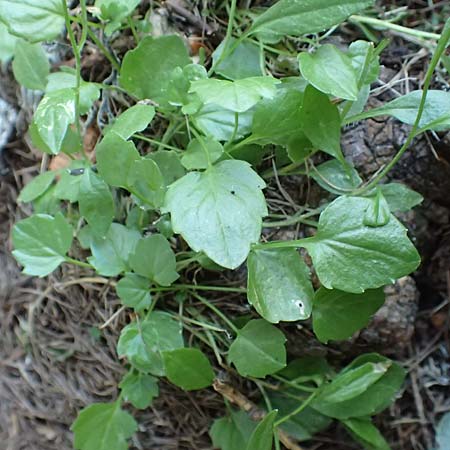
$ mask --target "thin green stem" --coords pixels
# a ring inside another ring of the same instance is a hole
[[[248,291],[244,288],[238,288],[219,286],[198,285],[180,284],[176,284],[169,287],[158,287],[149,289],[152,292],[165,292],[185,290],[198,291],[212,291],[221,292],[238,293],[243,294]]]
[[[290,413],[276,421],[274,425],[274,427],[278,427],[278,426],[292,418],[294,416],[298,414],[302,411],[313,401],[316,396],[318,391],[317,390],[311,394],[301,405]]]
[[[214,305],[206,299],[203,297],[194,292],[191,292],[191,295],[214,312],[214,313],[224,321],[235,334],[238,334],[238,328],[229,320],[227,316],[223,313]]]
[[[67,256],[65,258],[65,262],[85,268],[93,269],[94,268],[91,264],[81,261],[75,259]]]
[[[422,95],[415,121],[406,141],[388,165],[375,177],[367,184],[358,189],[353,193],[357,195],[363,194],[375,186],[381,179],[385,177],[388,173],[400,159],[409,147],[411,143],[416,135],[424,110],[427,96],[435,69],[450,39],[450,18],[446,22],[446,23],[427,71],[424,82]]]
[[[371,25],[383,29],[390,29],[398,32],[404,34],[424,39],[428,39],[439,40],[441,36],[438,34],[410,28],[399,25],[388,21],[375,18],[357,15],[352,15],[349,19],[350,22],[353,22]]]
[[[182,150],[178,148],[173,146],[151,138],[149,138],[140,134],[134,134],[133,137],[137,139],[145,141],[163,148],[165,148],[179,152],[182,152]]]
[[[305,223],[310,226],[311,221],[305,219],[309,218],[317,215],[321,213],[324,208],[324,206],[305,213],[296,214],[286,220],[270,222],[263,222],[263,227],[282,227],[294,225],[298,223]]]
[[[130,28],[136,43],[136,46],[139,45],[140,40],[133,20],[130,16],[128,19],[128,24]]]

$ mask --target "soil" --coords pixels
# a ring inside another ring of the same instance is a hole
[[[64,266],[46,279],[36,279],[23,275],[11,255],[10,233],[13,223],[31,212],[27,207],[16,203],[18,192],[39,170],[42,156],[32,148],[25,132],[38,98],[18,87],[12,80],[10,68],[3,68],[0,74],[0,97],[11,105],[7,109],[14,126],[2,135],[6,115],[1,118],[0,137],[8,135],[0,149],[0,450],[68,450],[72,448],[70,426],[79,409],[94,401],[109,401],[117,396],[117,384],[126,369],[117,358],[115,348],[119,331],[130,319],[128,312],[120,310],[120,303],[110,285],[80,280],[93,275],[77,267]],[[435,425],[443,413],[450,410],[450,270],[450,165],[448,136],[431,133],[417,139],[390,175],[390,179],[402,182],[421,193],[425,199],[422,206],[402,216],[423,257],[422,266],[410,277],[405,277],[386,289],[387,301],[368,327],[350,340],[325,347],[315,340],[308,323],[286,327],[289,353],[294,357],[306,354],[326,355],[339,365],[363,351],[378,351],[400,361],[408,369],[408,379],[395,404],[375,420],[395,450],[432,449]],[[161,396],[145,411],[133,411],[140,428],[132,444],[135,449],[211,449],[208,431],[212,420],[223,413],[223,398],[212,389],[191,393],[184,392],[161,380]],[[392,119],[376,118],[347,129],[341,141],[345,154],[366,179],[386,164],[406,139],[409,128]],[[381,59],[385,66],[371,101],[372,106],[419,87],[429,56],[427,52],[420,54],[418,45],[395,37]],[[291,213],[308,199],[323,193],[314,185],[308,185],[302,177],[283,177],[269,186],[267,194],[272,211]],[[162,34],[174,29],[190,36],[200,35],[203,22],[196,7],[168,0],[166,8],[158,8],[152,20]],[[301,445],[305,450],[354,449],[359,446],[351,442],[341,427],[336,425]],[[245,285],[245,272],[243,268],[233,273],[188,273],[189,278],[215,277],[221,284]],[[213,298],[222,309],[236,315],[252,313],[245,300],[238,296]],[[94,51],[87,59],[83,70],[86,78],[105,77],[106,65]],[[215,48],[223,31],[223,23],[217,18],[208,21],[205,48]],[[253,386],[229,374],[224,374],[232,385],[250,399],[257,401],[259,394]],[[268,238],[293,238],[309,229],[294,227],[290,229],[265,231]],[[430,15],[428,2],[406,2],[410,8],[417,8],[416,24]],[[343,29],[343,40],[354,39],[357,30]],[[131,43],[125,36],[116,49],[122,53]],[[70,65],[72,61],[61,51],[57,60]],[[167,304],[176,303],[167,295]]]

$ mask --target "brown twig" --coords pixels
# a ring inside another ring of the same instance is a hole
[[[263,410],[259,408],[245,396],[234,388],[220,380],[216,379],[213,384],[213,389],[230,402],[237,405],[241,409],[248,413],[252,420],[261,420],[267,413]],[[291,437],[282,430],[278,428],[278,436],[283,445],[289,450],[304,450],[294,442]]]

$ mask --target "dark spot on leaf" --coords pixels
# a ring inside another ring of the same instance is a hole
[[[233,190],[232,190],[229,192],[233,195],[235,195],[235,191]]]

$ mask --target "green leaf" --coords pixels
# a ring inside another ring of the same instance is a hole
[[[363,445],[366,450],[390,450],[391,448],[379,431],[371,422],[370,418],[354,418],[341,421],[347,429],[357,441]]]
[[[129,258],[133,251],[140,237],[140,233],[136,230],[130,229],[118,223],[112,223],[105,236],[100,236],[94,235],[90,236],[90,241],[88,245],[91,247],[92,256],[87,259],[95,268],[100,275],[107,276],[116,276],[130,269],[128,262]]]
[[[263,250],[254,250],[250,252],[247,264],[248,268],[248,280],[247,295],[249,301],[263,318],[270,322],[305,320],[310,316],[314,291],[310,279],[310,274],[308,268],[295,249],[285,248],[286,249]]]
[[[47,56],[45,52],[40,44],[31,44],[25,41],[19,40],[15,48],[15,56],[12,65],[14,76],[18,83],[28,89],[39,90],[44,91],[47,82],[47,78],[50,72],[50,65]]]
[[[388,204],[383,195],[381,189],[376,188],[374,196],[369,197],[370,203],[364,215],[363,223],[367,226],[372,227],[378,227],[386,225],[389,221],[391,216],[390,211]]]
[[[128,324],[122,331],[118,342],[117,349],[119,356],[126,356],[131,364],[138,369],[144,372],[149,372],[154,375],[159,376],[165,376],[165,371],[162,356],[162,352],[174,350],[184,347],[181,324],[162,311],[154,311],[145,320]]]
[[[125,400],[130,402],[135,408],[141,409],[145,409],[152,404],[154,398],[159,395],[158,381],[155,377],[139,372],[137,373],[133,371],[127,373],[119,385]]]
[[[206,169],[210,165],[220,158],[223,153],[223,146],[217,141],[211,138],[202,138],[201,140],[197,139],[193,139],[189,144],[186,150],[181,157],[181,162],[184,167],[189,170],[196,169]]]
[[[315,402],[332,403],[338,403],[353,399],[366,391],[371,386],[384,376],[391,365],[390,362],[377,363],[367,362],[359,367],[343,372],[336,377],[330,384],[324,385],[319,394],[316,398]]]
[[[214,379],[214,373],[210,363],[206,356],[198,349],[193,348],[184,348],[165,352],[163,354],[166,377],[174,384],[187,391],[205,388],[211,385]]]
[[[22,190],[17,200],[20,202],[30,202],[34,200],[46,192],[53,182],[56,174],[52,171],[47,171],[37,176],[30,181]]]
[[[91,229],[97,235],[102,236],[106,234],[112,223],[114,217],[115,211],[114,201],[110,190],[106,183],[98,175],[94,173],[92,169],[86,169],[82,177],[78,199],[80,214],[85,218]]]
[[[141,41],[136,49],[128,51],[123,60],[120,75],[120,85],[131,94],[140,99],[151,99],[159,103],[164,103],[167,101],[165,92],[170,81],[169,75],[174,68],[186,66],[191,62],[183,42],[177,35],[166,35],[158,38],[146,37]]]
[[[170,286],[179,276],[176,271],[176,260],[175,255],[169,243],[165,237],[159,234],[155,234],[139,240],[133,253],[130,258],[130,264],[132,268],[136,273],[153,281],[163,286]]]
[[[309,175],[324,189],[335,194],[339,195],[344,192],[349,192],[357,188],[362,182],[362,180],[356,170],[347,163],[344,168],[341,162],[334,160],[330,160],[316,167],[315,166]]]
[[[42,214],[37,214],[16,223],[13,229],[12,235],[14,251],[12,252],[17,261],[24,266],[23,272],[27,274],[42,277],[48,275],[58,267],[61,263],[65,261],[66,254],[71,247],[73,229],[65,220],[62,214],[58,214],[54,217]]]
[[[82,178],[81,176],[88,167],[88,162],[79,160],[73,160],[70,164],[68,168],[62,171],[59,176],[59,179],[56,185],[55,192],[55,197],[62,200],[67,200],[73,203],[78,201],[80,186]],[[77,172],[73,173],[71,172],[72,170]]]
[[[393,100],[380,107],[372,109],[357,116],[359,120],[372,117],[387,115],[392,116],[409,125],[413,125],[416,119],[422,95],[422,90],[417,90]],[[450,92],[435,90],[429,90],[427,96],[422,116],[418,126],[422,129],[448,129],[450,126]],[[353,121],[350,117],[349,121]]]
[[[374,52],[374,43],[361,40],[358,40],[351,43],[348,50],[348,55],[351,59],[352,66],[356,72],[359,86],[366,84],[371,84],[377,80],[380,70],[379,56],[373,56]],[[370,60],[366,68],[366,62],[369,57]]]
[[[236,112],[244,112],[250,109],[263,98],[272,98],[276,92],[276,84],[281,82],[276,79],[268,76],[262,77],[252,77],[233,81],[214,79],[204,79],[192,82],[190,92],[196,93],[205,105],[214,104],[226,109]]]
[[[407,231],[393,215],[385,226],[377,227],[368,227],[363,224],[364,215],[370,205],[370,200],[363,198],[342,196],[333,201],[322,213],[319,220],[318,232],[314,237],[305,239],[302,244],[309,252],[320,280],[325,287],[329,289],[336,288],[347,292],[358,293],[392,283],[397,278],[407,275],[417,268],[420,262],[420,258],[415,248],[407,236]]]
[[[367,325],[377,310],[383,305],[385,297],[383,289],[369,290],[360,294],[353,294],[336,290],[329,290],[322,287],[317,291],[313,301],[313,326],[314,332],[320,341],[326,343],[330,340],[342,340],[351,337],[354,333]]]
[[[274,427],[275,419],[278,413],[278,410],[273,410],[264,417],[264,418],[257,426],[250,437],[246,450],[271,450],[273,442]]]
[[[405,378],[405,373],[404,369],[394,362],[380,355],[375,354],[366,354],[357,358],[341,372],[339,376],[363,366],[368,363],[390,365],[385,374],[377,381],[369,386],[364,392],[350,399],[340,402],[335,403],[327,402],[322,398],[317,398],[312,402],[311,406],[323,414],[343,420],[354,417],[360,417],[371,416],[377,414],[389,406],[393,401]],[[343,382],[341,386],[345,389]]]
[[[314,147],[323,151],[336,158],[343,164],[345,163],[340,144],[341,132],[341,121],[339,111],[336,105],[330,102],[328,96],[320,92],[312,86],[308,86],[305,91],[301,113],[301,123],[303,131]]]
[[[138,426],[135,420],[128,412],[124,411],[120,408],[120,400],[113,403],[94,403],[82,410],[70,429],[74,432],[74,447],[78,450],[128,450],[127,440],[137,431]]]
[[[274,143],[272,144],[286,145],[293,139],[302,133],[301,128],[301,115],[300,111],[302,106],[303,94],[297,90],[291,89],[279,89],[273,99],[265,99],[256,106],[252,126],[252,138],[257,139],[259,143],[263,144]]]
[[[277,42],[286,35],[299,36],[320,32],[325,30],[346,20],[346,18],[374,4],[374,0],[303,0],[300,2],[296,0],[280,0],[256,19],[253,24],[250,31],[252,34],[257,33],[264,41]]]
[[[238,125],[236,129],[236,115],[233,111],[224,109],[216,105],[211,104],[202,107],[193,117],[195,125],[205,134],[219,141],[228,141],[234,137],[235,139],[239,139],[243,137],[251,131],[251,126],[253,114],[253,110],[249,110],[243,113],[238,114]]]
[[[263,378],[267,375],[274,373],[286,366],[286,356],[285,343],[286,339],[283,333],[278,329],[264,320],[263,319],[249,321],[238,333],[237,337],[230,347],[229,352],[229,360],[233,363],[240,374],[245,377],[250,376],[259,378]]]
[[[140,4],[140,0],[95,0],[95,6],[101,10],[101,16],[103,20],[108,20],[115,21],[119,22],[131,14],[135,8]]]
[[[60,0],[42,0],[38,2],[35,0],[0,0],[0,20],[8,26],[9,32],[17,36],[22,37],[31,42],[36,42],[53,39],[62,33],[64,22],[64,8]]]
[[[61,71],[52,73],[48,76],[48,82],[45,89],[46,93],[57,91],[61,89],[72,88],[76,88],[77,80],[76,72],[74,69],[67,67],[62,67]],[[79,105],[80,114],[84,114],[88,113],[93,104],[100,96],[100,88],[94,83],[81,80],[80,88]]]
[[[37,107],[34,117],[34,121],[39,135],[45,145],[47,145],[51,153],[58,154],[60,150],[69,125],[75,122],[75,93],[73,89],[67,88],[48,93],[45,95]]]
[[[96,147],[96,151],[97,167],[100,175],[109,185],[113,186],[126,188],[128,185],[128,181],[131,177],[131,173],[135,162],[141,158],[133,142],[126,140],[114,132],[109,132]]]
[[[237,411],[231,410],[230,416],[221,418],[215,420],[209,432],[214,446],[223,450],[228,450],[245,449],[249,438],[256,426],[256,425],[244,411]]]
[[[410,189],[404,185],[399,183],[392,183],[380,185],[379,184],[379,188],[388,204],[391,212],[404,212],[408,211],[421,203],[422,203],[423,199],[422,195]]]
[[[436,450],[450,450],[450,413],[446,413],[441,419],[436,429],[436,440],[438,447]]]
[[[249,41],[243,41],[238,44],[234,50],[230,53],[215,66],[215,72],[231,80],[253,77],[257,77],[262,75],[260,63],[260,51],[259,46]],[[223,42],[217,47],[212,56],[214,64],[219,59],[223,51],[225,41],[221,41]],[[235,45],[236,39],[232,37],[228,42],[228,52]]]
[[[232,269],[238,267],[246,258],[250,250],[250,245],[258,241],[261,232],[262,218],[268,213],[262,190],[265,186],[264,181],[253,171],[248,163],[236,160],[225,160],[208,169],[202,173],[192,171],[170,186],[166,195],[166,201],[162,212],[170,212],[174,232],[181,234],[195,252],[204,251],[208,257],[221,266]]]
[[[113,125],[109,128],[109,132],[113,131],[126,140],[134,134],[134,133],[145,130],[155,115],[155,109],[153,106],[144,104],[136,104],[118,116]]]
[[[116,290],[119,297],[124,305],[133,308],[138,312],[151,306],[151,299],[149,281],[145,278],[135,274],[129,273],[117,283]]]
[[[349,56],[342,52],[336,47],[330,44],[326,44],[320,46],[315,53],[311,54],[303,52],[298,55],[300,70],[303,77],[316,88],[322,92],[337,97],[353,101],[357,100],[358,90],[358,79]]]
[[[180,161],[179,157],[175,151],[160,150],[149,154],[146,157],[153,160],[158,166],[163,177],[165,187],[168,186],[180,178],[184,176],[186,172],[183,166]]]
[[[162,205],[164,197],[164,180],[158,166],[152,159],[145,158],[141,158],[133,162],[128,173],[127,185],[127,189],[137,197],[141,205],[151,209],[158,208]]]
[[[0,62],[5,63],[7,62],[14,56],[16,44],[19,40],[16,36],[9,34],[7,26],[0,21],[0,43],[1,41],[0,50]]]

